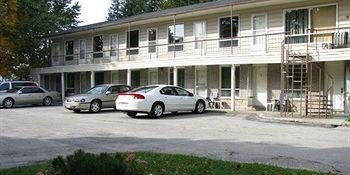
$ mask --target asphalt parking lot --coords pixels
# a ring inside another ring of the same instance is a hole
[[[0,168],[5,168],[48,160],[56,156],[69,154],[78,149],[82,149],[92,152],[143,151],[190,154],[218,159],[246,162],[256,162],[267,163],[285,167],[313,169],[312,170],[339,172],[350,175],[350,127],[329,128],[262,122],[246,119],[252,116],[244,113],[230,114],[209,112],[201,115],[188,113],[175,115],[170,114],[160,119],[150,119],[145,116],[137,118],[130,118],[122,113],[111,110],[107,110],[97,114],[83,113],[77,114],[67,110],[60,106],[46,107],[23,107],[11,109],[0,109]]]

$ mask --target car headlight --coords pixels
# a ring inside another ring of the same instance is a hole
[[[82,102],[82,103],[86,101],[85,99],[75,99],[74,102]]]

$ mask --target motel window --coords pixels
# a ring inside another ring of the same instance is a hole
[[[233,47],[238,46],[238,40],[236,39],[231,39],[231,35],[232,33],[232,38],[234,38],[238,36],[239,30],[239,17],[237,16],[233,16],[231,22],[231,18],[229,17],[220,18],[219,21],[219,30],[220,42],[219,44],[220,48],[225,47]],[[230,27],[232,26],[232,28]],[[232,25],[231,24],[232,22]]]
[[[66,89],[67,95],[74,94],[74,91],[75,87],[74,89],[75,79],[75,74],[73,73],[70,73],[66,74],[66,82],[67,80],[66,85]]]
[[[54,43],[52,44],[53,50],[53,62],[59,62],[60,50],[60,45],[58,43]]]
[[[328,6],[323,6],[307,8],[299,9],[287,10],[285,13],[285,32],[290,35],[289,40],[290,43],[305,43],[309,41],[312,42],[315,40],[316,35],[310,36],[309,35],[308,29],[311,29],[310,33],[318,33],[314,30],[323,29],[317,37],[319,42],[328,42],[328,43],[332,41],[332,34],[336,25],[336,5],[330,5]]]
[[[308,38],[307,34],[308,30],[309,22],[309,15],[308,17],[309,12],[308,9],[301,9],[297,10],[290,10],[285,13],[285,32],[290,35],[295,35],[291,37],[290,38],[290,42],[293,43],[303,43],[307,42]]]
[[[104,79],[105,81],[104,72],[95,72],[95,85],[98,85],[106,83],[105,82]]]
[[[95,36],[93,39],[93,58],[102,58],[103,56],[103,39],[102,35],[98,35],[100,36]]]
[[[184,89],[185,85],[185,69],[183,68],[178,68],[178,75],[177,80],[178,86],[183,87]],[[173,69],[170,69],[169,76],[169,83],[170,85],[174,85],[173,77],[174,73],[173,75]]]
[[[307,77],[307,73],[305,72],[306,66],[307,65],[295,64],[294,67],[295,72],[290,72],[290,75],[292,75],[294,80],[294,82],[290,77],[288,80],[288,87],[290,90],[293,86],[293,92],[289,92],[288,94],[290,98],[304,98],[305,96],[304,85],[303,87],[302,80],[305,84],[305,77]],[[305,70],[303,71],[301,73],[301,70]]]
[[[73,53],[74,55],[74,44],[73,40],[69,40],[71,41],[66,41],[65,44],[65,60],[68,61],[73,60],[74,56]]]
[[[117,35],[110,35],[110,57],[116,57],[117,53]]]
[[[79,47],[79,58],[81,59],[85,59],[86,49],[86,40],[80,40]]]
[[[127,32],[127,46],[128,50],[127,51],[127,55],[137,55],[139,52],[138,48],[139,46],[139,30],[132,30],[134,31]]]
[[[135,70],[131,71],[131,85],[133,88],[140,87],[140,73],[142,73],[138,70]]]
[[[174,29],[174,25],[170,25],[168,28],[168,44],[176,44],[174,49],[174,45],[170,45],[168,46],[168,50],[169,52],[178,51],[183,51],[184,47],[182,43],[183,43],[184,39],[184,24],[176,24]]]
[[[223,97],[230,97],[231,95],[231,67],[221,67],[221,91],[220,96]],[[235,70],[235,86],[236,84],[235,91],[235,96],[238,97],[239,97],[240,85],[240,67],[236,67]]]
[[[154,29],[148,29],[148,51],[149,53],[153,53],[156,52],[157,36],[157,29],[153,28]]]

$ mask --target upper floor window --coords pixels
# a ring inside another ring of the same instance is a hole
[[[53,58],[53,62],[58,62],[59,61],[60,51],[60,45],[58,43],[54,43],[52,44]]]
[[[153,28],[152,29],[148,29],[148,51],[149,53],[153,53],[156,52],[157,36],[157,29]]]
[[[70,41],[66,41],[65,44],[65,60],[68,61],[73,60],[74,56],[73,53],[74,55],[74,44],[73,40],[68,40]]]
[[[285,32],[290,35],[295,35],[290,38],[292,43],[303,43],[307,42],[308,36],[307,37],[309,22],[309,13],[308,9],[299,9],[297,10],[290,10],[285,13]]]
[[[93,58],[99,58],[103,57],[103,39],[102,35],[98,35],[100,36],[95,36],[93,39]]]
[[[79,43],[79,58],[81,59],[85,59],[86,49],[86,40],[80,40]]]
[[[175,49],[173,45],[169,45],[168,47],[168,51],[170,52],[175,50],[176,51],[182,51],[183,49],[183,44],[181,44],[184,40],[184,24],[176,24],[174,29],[174,25],[170,25],[168,28],[168,43],[171,44],[176,44],[175,47]]]
[[[222,47],[231,47],[238,46],[238,40],[236,39],[231,39],[238,36],[239,30],[239,17],[237,16],[233,16],[231,22],[231,17],[227,17],[221,18],[219,20],[219,38],[224,40],[222,42],[221,40],[219,46]]]
[[[132,30],[134,31],[127,32],[127,42],[126,40],[128,50],[127,51],[127,55],[134,55],[139,53],[138,46],[139,48],[139,30]]]
[[[336,5],[329,5],[323,6],[314,7],[299,9],[287,10],[285,13],[285,32],[290,36],[286,42],[293,43],[299,43],[314,42],[317,36],[317,41],[320,42],[332,43],[332,40],[337,40],[342,39],[334,36],[336,24]],[[315,30],[319,30],[318,32]]]

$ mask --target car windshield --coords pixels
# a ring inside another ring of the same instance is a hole
[[[94,87],[87,92],[87,94],[101,94],[105,92],[108,87],[106,86],[98,86]]]
[[[9,90],[6,91],[9,93],[15,93],[19,91],[19,90],[23,88],[21,87],[15,87]]]
[[[159,86],[144,86],[146,87],[142,87],[131,90],[130,92],[131,92],[146,93],[158,87]]]

